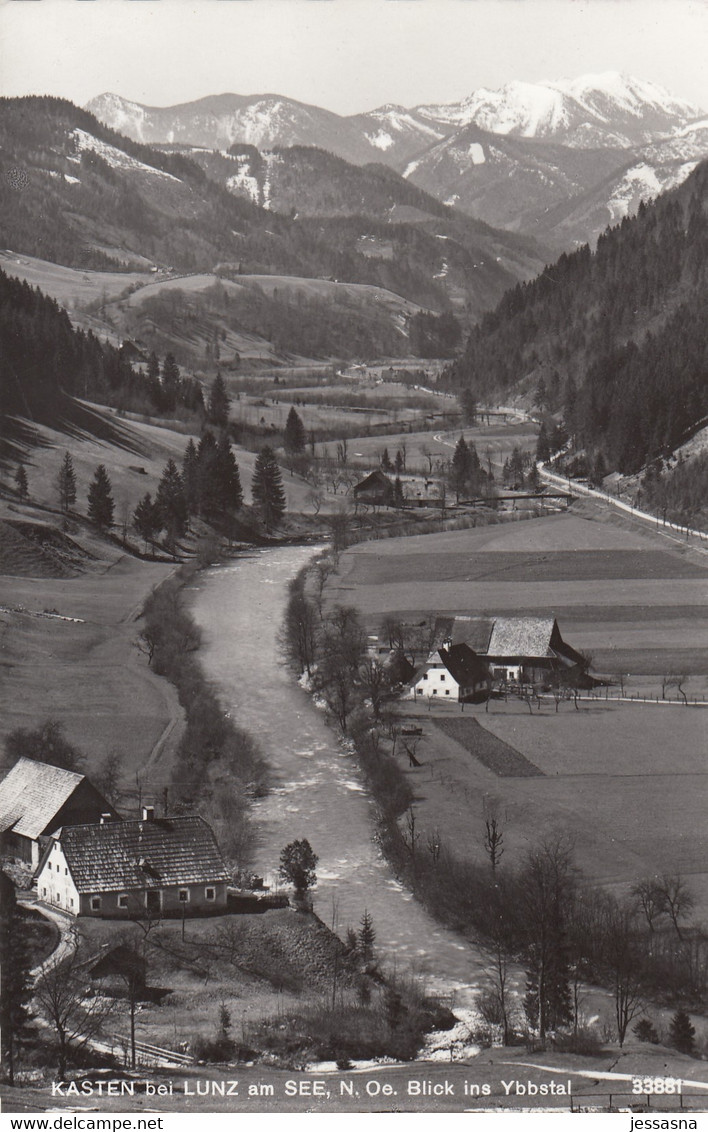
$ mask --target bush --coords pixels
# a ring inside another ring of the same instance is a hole
[[[579,1026],[575,1032],[556,1032],[554,1046],[556,1050],[587,1056],[595,1055],[602,1049],[602,1043],[599,1033],[587,1026]]]

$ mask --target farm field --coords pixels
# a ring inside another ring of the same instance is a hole
[[[557,715],[550,698],[531,716],[523,703],[495,701],[486,714],[484,708],[453,705],[423,714],[410,705],[424,731],[415,753],[421,767],[404,770],[416,795],[417,827],[424,845],[428,834],[436,828],[453,852],[483,860],[483,799],[496,801],[504,823],[505,860],[511,864],[544,834],[564,833],[571,837],[578,865],[587,877],[620,891],[644,875],[678,872],[685,876],[697,899],[696,918],[708,915],[708,821],[705,804],[708,781],[708,709],[677,706],[581,702],[576,713],[571,702],[562,704]],[[511,757],[500,775],[493,771],[491,758],[499,741],[541,772],[535,775]],[[481,745],[488,765],[473,753]],[[408,761],[403,753],[397,758],[402,766]]]
[[[538,428],[534,423],[506,422],[492,416],[490,425],[482,424],[447,432],[447,426],[429,421],[424,431],[402,429],[397,433],[383,437],[357,436],[348,441],[350,463],[371,469],[379,464],[384,446],[393,460],[396,450],[406,448],[406,471],[425,473],[435,469],[440,462],[450,460],[460,435],[464,435],[466,443],[474,442],[482,465],[487,468],[490,464],[495,474],[500,472],[506,459],[517,445],[522,451],[534,452]]]
[[[330,586],[330,601],[356,605],[373,628],[383,615],[396,612],[408,620],[444,611],[461,613],[556,616],[565,639],[574,647],[592,653],[594,672],[630,674],[657,693],[662,674],[679,671],[689,673],[691,694],[705,693],[708,667],[708,566],[696,552],[685,552],[648,528],[646,533],[639,533],[585,507],[581,515],[574,512],[453,532],[361,544],[347,551]]]
[[[106,544],[88,546],[97,552],[85,573],[70,578],[1,576],[0,634],[3,678],[0,682],[0,745],[8,733],[18,728],[33,729],[49,718],[63,723],[68,739],[84,753],[87,773],[95,772],[110,751],[120,753],[123,787],[128,791],[135,790],[135,774],[139,770],[156,794],[169,777],[169,754],[180,735],[180,722],[165,738],[167,745],[155,752],[155,764],[148,770],[148,759],[172,720],[181,721],[182,715],[173,686],[153,673],[135,645],[138,628],[134,621],[149,590],[171,572],[169,564],[137,562],[118,552],[106,555]],[[60,614],[60,618],[41,616],[46,609]]]
[[[37,287],[70,310],[75,304],[84,305],[101,299],[104,295],[108,298],[115,298],[132,285],[141,285],[155,279],[149,272],[104,272],[71,268],[26,255],[5,250],[0,252],[0,268],[9,275],[24,280],[33,287]]]

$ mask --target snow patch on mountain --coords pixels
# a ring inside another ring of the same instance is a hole
[[[627,171],[616,185],[608,202],[611,222],[615,223],[626,216],[634,213],[642,200],[647,201],[681,184],[697,165],[695,161],[679,165],[653,166],[645,162],[640,162]]]
[[[75,128],[70,135],[74,140],[77,148],[80,152],[86,150],[94,152],[112,167],[146,172],[152,175],[180,183],[179,178],[148,165],[132,157],[115,147],[96,138],[82,129]]]
[[[252,175],[249,164],[244,164],[237,173],[227,179],[226,186],[229,190],[239,195],[247,194],[254,203],[258,204],[260,199],[260,187],[257,178]]]
[[[473,165],[484,164],[486,160],[485,153],[483,147],[480,143],[471,143],[468,149],[468,155],[471,157]]]
[[[104,93],[91,101],[87,106],[96,117],[117,131],[138,140],[143,140],[145,120],[147,116],[146,109],[139,104],[131,102],[113,93]]]
[[[618,72],[610,71],[597,74],[589,74],[570,80],[562,80],[549,84],[557,90],[570,95],[583,106],[599,116],[598,103],[600,98],[636,117],[641,117],[648,106],[658,109],[668,116],[675,115],[694,116],[701,111],[687,101],[675,97],[660,85]]]
[[[388,150],[394,143],[392,136],[381,128],[376,134],[366,134],[364,135],[371,145],[384,151]]]

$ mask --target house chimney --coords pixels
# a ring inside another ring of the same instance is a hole
[[[145,821],[150,822],[154,821],[155,811],[153,806],[143,806],[142,811],[142,819]]]
[[[100,824],[105,824],[111,821],[112,814],[105,812],[100,815]]]

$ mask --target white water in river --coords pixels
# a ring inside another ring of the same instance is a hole
[[[311,546],[257,550],[226,566],[214,568],[200,578],[194,593],[192,612],[203,631],[202,664],[234,720],[257,737],[273,772],[272,793],[253,807],[260,837],[253,854],[254,870],[270,877],[277,868],[281,848],[293,839],[308,838],[319,859],[314,905],[321,918],[343,935],[349,924],[357,928],[365,908],[371,913],[377,935],[377,951],[392,964],[425,977],[429,990],[455,992],[456,1003],[469,1006],[480,979],[482,961],[477,949],[438,925],[396,880],[375,844],[372,806],[354,758],[342,750],[335,733],[283,663],[277,639],[285,608],[288,582],[315,552]]]

